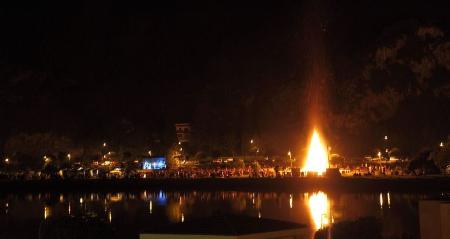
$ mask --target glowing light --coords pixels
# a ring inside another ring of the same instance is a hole
[[[79,201],[81,205],[83,202],[83,198],[80,197]]]
[[[68,214],[71,215],[71,205],[69,201],[68,206]]]
[[[290,194],[289,205],[292,210],[293,207],[293,199],[292,194]]]
[[[441,147],[444,147],[444,143],[442,142],[441,141],[439,146]]]
[[[111,224],[112,220],[112,211],[109,211],[108,216],[109,221]]]
[[[259,210],[258,214],[258,218],[261,218],[262,216],[261,212]]]
[[[322,175],[326,170],[329,167],[327,151],[326,148],[322,142],[318,133],[316,130],[314,130],[310,143],[306,160],[304,167],[303,166],[302,171],[307,172],[316,172],[319,174],[317,175]]]
[[[383,196],[381,192],[379,198],[380,209],[383,209]]]
[[[9,158],[5,158],[4,162],[7,163],[9,162]]]
[[[184,217],[184,213],[181,213],[181,222],[184,222],[185,218]]]
[[[44,219],[47,219],[51,214],[50,208],[46,206],[44,206]]]
[[[390,200],[390,194],[388,191],[387,195],[387,199],[388,207],[390,208],[391,203]]]
[[[316,230],[320,229],[324,227],[329,224],[330,218],[329,214],[330,210],[329,201],[326,194],[320,191],[312,194],[309,198],[308,204],[310,211],[311,216],[313,220],[315,227]]]
[[[152,214],[153,204],[151,200],[149,203],[149,213]]]

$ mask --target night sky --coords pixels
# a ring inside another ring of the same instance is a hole
[[[423,1],[308,1],[149,1],[145,4],[105,1],[77,1],[70,4],[64,1],[27,4],[23,3],[10,4],[0,3],[0,75],[1,79],[0,92],[0,140],[3,144],[9,136],[22,132],[52,132],[69,136],[75,140],[116,140],[126,137],[147,142],[153,138],[170,138],[174,131],[173,122],[191,122],[195,131],[210,133],[211,140],[232,131],[239,144],[251,137],[260,138],[273,153],[283,152],[290,147],[299,147],[310,126],[311,89],[318,90],[325,111],[338,112],[344,105],[338,91],[351,77],[356,79],[375,51],[392,34],[397,34],[395,25],[431,25],[439,27],[448,36],[450,16],[444,3]],[[399,116],[374,123],[366,127],[363,134],[354,136],[341,133],[326,114],[321,113],[321,123],[332,144],[349,154],[358,154],[374,148],[370,145],[384,134],[393,134],[401,138],[403,131],[394,129],[395,122],[415,117],[413,108]],[[448,134],[449,109],[437,108],[443,115],[438,121],[446,126],[435,125],[436,132],[425,133],[433,143]],[[323,87],[316,88],[314,76],[326,73]],[[349,150],[348,145],[362,139],[361,150]],[[448,83],[448,70],[440,81]],[[413,130],[422,131],[420,124]],[[408,145],[409,150],[417,145]]]

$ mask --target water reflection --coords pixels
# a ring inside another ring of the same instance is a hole
[[[315,230],[322,228],[335,221],[355,220],[361,217],[372,216],[380,218],[387,225],[384,230],[390,230],[387,235],[397,234],[398,231],[407,231],[411,228],[418,228],[417,203],[419,199],[426,199],[429,195],[407,194],[396,194],[391,192],[356,194],[331,194],[323,192],[293,192],[287,193],[265,192],[236,192],[232,191],[206,192],[167,192],[157,191],[98,193],[66,193],[18,194],[0,195],[0,219],[0,223],[13,222],[17,225],[27,226],[28,222],[35,220],[35,225],[39,225],[41,221],[50,218],[57,220],[63,218],[96,218],[121,230],[128,230],[141,231],[150,225],[174,222],[183,222],[197,218],[206,217],[218,212],[240,214],[295,222],[308,225]],[[396,227],[388,227],[390,223]],[[391,206],[394,201],[395,207]]]
[[[324,192],[318,191],[320,192],[313,193],[310,197],[309,195],[308,204],[309,208],[312,220],[313,220],[314,224],[314,228],[317,230],[323,228],[329,224],[330,220],[330,204],[327,196]]]
[[[387,196],[388,208],[390,208],[391,204],[390,198],[390,194],[388,191]]]
[[[44,219],[47,219],[51,214],[51,208],[46,206],[44,206]]]
[[[291,193],[289,196],[289,206],[291,210],[293,207],[293,198]]]

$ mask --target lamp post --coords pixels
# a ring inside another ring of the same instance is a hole
[[[377,153],[379,160],[379,164],[380,176],[381,174],[381,151],[378,151],[378,155]]]
[[[290,163],[291,171],[292,173],[292,155],[290,150],[289,149],[288,153],[287,153],[290,159]]]

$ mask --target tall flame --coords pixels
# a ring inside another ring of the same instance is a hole
[[[329,167],[327,150],[323,143],[322,143],[319,135],[317,131],[314,128],[314,130],[310,143],[307,156],[306,161],[302,170],[302,171],[307,172],[316,172],[319,174],[317,175],[322,175],[326,170]]]

